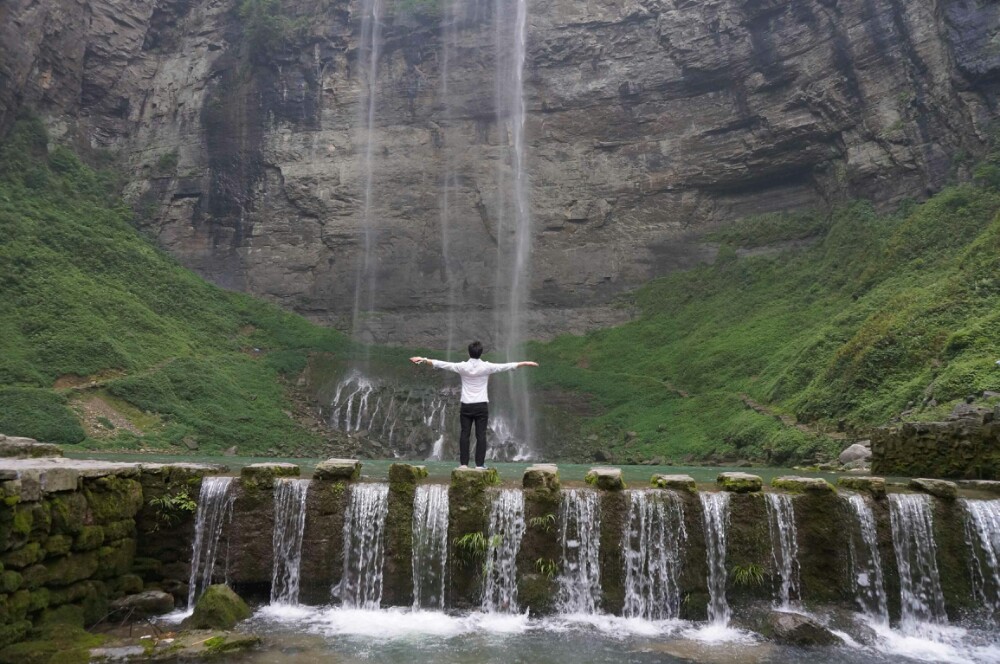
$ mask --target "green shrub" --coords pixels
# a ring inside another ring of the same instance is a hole
[[[0,433],[15,436],[26,436],[40,441],[61,444],[78,443],[84,439],[85,434],[76,417],[68,407],[65,398],[51,390],[28,388],[9,388],[0,388]]]

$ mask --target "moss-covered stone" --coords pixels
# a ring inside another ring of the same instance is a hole
[[[81,552],[89,551],[97,549],[103,545],[105,538],[103,527],[100,526],[88,525],[79,530],[72,547],[74,551]]]
[[[421,465],[414,465],[402,463],[395,463],[390,465],[388,473],[388,478],[390,486],[396,485],[398,487],[409,485],[414,485],[421,480],[426,478],[428,474],[426,467]]]
[[[73,492],[64,494],[50,495],[46,498],[51,516],[51,533],[59,535],[64,534],[73,535],[77,534],[85,527],[87,511],[87,501],[82,492]]]
[[[135,540],[122,540],[114,545],[101,547],[98,551],[98,569],[96,574],[97,578],[106,579],[123,575],[130,571],[135,549]]]
[[[339,459],[333,458],[322,462],[317,465],[314,471],[313,478],[317,480],[330,481],[355,481],[359,479],[361,475],[361,464],[358,460],[352,459]]]
[[[93,551],[79,553],[73,553],[53,561],[48,565],[49,577],[48,583],[53,586],[65,586],[73,583],[91,578],[97,571],[99,567],[99,560],[98,553]]]
[[[135,520],[131,519],[128,519],[110,523],[103,526],[104,534],[104,543],[109,544],[126,539],[134,539],[136,536]]]
[[[619,615],[624,607],[625,588],[624,577],[625,563],[621,544],[628,521],[629,496],[624,492],[620,491],[605,492],[601,497],[600,565],[602,588],[602,609],[608,613]]]
[[[594,467],[589,470],[584,478],[587,484],[604,491],[620,491],[626,488],[621,469],[620,468],[598,467]]]
[[[115,587],[117,590],[125,594],[133,594],[140,593],[143,589],[144,586],[142,578],[135,574],[125,574],[116,581]]]
[[[5,568],[21,569],[42,561],[45,556],[45,552],[41,545],[37,542],[29,542],[21,547],[3,555],[2,562]]]
[[[193,614],[182,622],[182,627],[186,629],[233,629],[237,623],[250,617],[251,611],[245,602],[231,589],[225,585],[219,584],[210,586],[196,603]]]
[[[692,492],[697,492],[696,482],[691,476],[682,474],[654,474],[651,478],[650,483],[652,487],[677,491]]]
[[[66,625],[51,625],[31,632],[30,640],[8,646],[0,650],[0,664],[87,664],[90,660],[90,649],[100,645],[106,640],[104,636],[91,634],[78,627]]]
[[[21,587],[22,577],[18,572],[11,570],[6,570],[0,574],[0,593],[7,594],[15,592]]]
[[[452,548],[449,558],[450,596],[449,605],[457,609],[479,607],[481,600],[482,560],[456,549],[454,543],[463,537],[475,533],[480,533],[485,537],[487,533],[490,502],[487,491],[499,477],[495,470],[487,471],[472,469],[454,469],[449,487],[449,538]]]
[[[967,517],[964,508],[956,501],[949,499],[932,500],[932,513],[933,535],[936,547],[936,556],[941,586],[949,618],[957,621],[971,613],[983,610],[979,600],[970,583],[969,567],[970,553],[962,525]]]
[[[385,550],[383,604],[391,606],[408,606],[412,604],[413,571],[412,566],[412,527],[415,493],[418,482],[427,476],[426,467],[400,463],[395,463],[390,466],[388,474],[389,491],[385,529]]]
[[[162,561],[155,558],[143,557],[135,557],[132,566],[132,571],[136,574],[145,579],[159,577],[161,569],[163,565]]]
[[[853,605],[853,592],[849,586],[850,550],[845,537],[854,523],[850,520],[843,501],[834,492],[806,493],[794,499],[794,505],[799,551],[801,593],[803,600],[812,605],[840,604],[846,607]]]
[[[924,478],[916,478],[910,480],[908,485],[910,489],[932,495],[945,500],[956,500],[958,493],[957,483],[945,480]]]
[[[557,591],[556,572],[562,552],[559,530],[559,517],[562,499],[556,467],[543,465],[533,467],[540,470],[532,478],[530,472],[525,472],[524,481],[531,486],[523,490],[526,525],[517,560],[518,602],[522,611],[527,610],[533,615],[543,615],[553,612],[556,608]]]
[[[827,480],[820,478],[801,477],[793,476],[784,476],[774,478],[770,484],[773,488],[782,490],[791,493],[829,493],[836,492],[834,488]]]
[[[109,476],[85,480],[83,492],[86,498],[91,522],[102,525],[126,519],[133,519],[143,504],[142,486],[137,480],[116,476]]]
[[[250,490],[257,489],[272,489],[276,478],[297,477],[301,476],[301,469],[298,465],[290,463],[258,463],[246,466],[241,470],[240,480],[243,487]]]
[[[524,473],[522,481],[523,488],[527,490],[533,490],[538,489],[548,491],[559,491],[560,487],[560,481],[558,467],[554,464],[535,464],[527,468]]]
[[[49,577],[48,567],[44,564],[36,564],[22,570],[22,580],[21,587],[30,590],[32,590],[48,583]]]
[[[29,602],[28,609],[29,613],[34,613],[48,608],[50,601],[50,591],[46,588],[37,588],[30,591]]]
[[[22,641],[25,639],[32,626],[31,622],[23,619],[0,626],[0,648],[3,648],[11,644]]]
[[[67,554],[72,549],[73,539],[70,535],[50,535],[47,539],[44,546],[46,557],[50,558]]]
[[[843,476],[838,479],[838,485],[846,489],[859,492],[867,492],[874,498],[880,500],[886,498],[886,483],[885,479],[881,477],[863,476]]]
[[[493,468],[486,469],[468,468],[463,469],[457,468],[452,471],[450,487],[459,491],[481,491],[489,487],[500,485],[501,479],[498,471]]]
[[[721,490],[734,493],[748,493],[761,491],[763,486],[762,478],[758,476],[741,472],[726,472],[718,475],[717,479],[717,483]]]

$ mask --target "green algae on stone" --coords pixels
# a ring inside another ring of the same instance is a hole
[[[2,562],[5,568],[10,568],[21,569],[42,561],[45,557],[45,553],[41,545],[37,542],[29,542],[23,546],[7,553],[2,556]]]
[[[0,593],[7,594],[17,591],[21,586],[22,577],[18,572],[11,570],[5,570],[0,575]]]
[[[90,660],[90,649],[99,646],[105,641],[105,637],[87,632],[80,627],[63,624],[54,624],[31,630],[29,640],[7,646],[0,651],[0,664],[87,664]]]
[[[82,528],[76,538],[73,545],[73,550],[79,552],[91,551],[97,549],[102,546],[105,540],[104,530],[102,526],[89,525]]]
[[[231,588],[222,584],[210,585],[195,605],[192,615],[182,622],[182,629],[219,629],[228,630],[234,628],[237,623],[250,617],[251,611],[243,599],[238,596]]]
[[[834,488],[827,480],[820,478],[816,478],[792,476],[783,476],[772,479],[771,483],[771,487],[791,493],[831,493],[836,492]]]
[[[621,469],[609,467],[594,467],[589,470],[584,478],[587,484],[604,491],[620,491],[626,488]]]
[[[876,499],[883,499],[887,496],[886,489],[886,482],[884,478],[871,476],[846,476],[838,478],[838,486],[854,491],[861,492],[866,492]]]
[[[96,573],[100,565],[98,552],[94,551],[71,554],[53,561],[47,565],[49,576],[49,585],[66,586],[78,581],[89,579]]]
[[[386,605],[395,606],[411,605],[412,601],[413,571],[412,566],[414,501],[418,482],[427,477],[426,467],[402,463],[390,464],[388,479],[389,490],[385,528],[385,551],[383,600]]]
[[[560,481],[558,467],[554,464],[534,464],[526,469],[523,474],[522,483],[523,488],[527,490],[535,490],[542,489],[548,491],[559,491],[560,487]]]
[[[651,478],[650,485],[655,488],[686,492],[696,492],[697,488],[695,480],[689,475],[681,474],[654,474]]]
[[[46,541],[44,546],[46,557],[50,558],[67,554],[72,549],[73,539],[70,535],[51,535]]]
[[[273,488],[275,479],[289,477],[300,477],[301,469],[298,465],[290,463],[269,463],[252,464],[242,468],[240,475],[240,482],[245,490],[254,490],[258,489],[269,490]]]
[[[749,493],[761,491],[763,484],[762,477],[742,472],[725,472],[719,474],[716,481],[719,486],[723,491],[735,493]]]

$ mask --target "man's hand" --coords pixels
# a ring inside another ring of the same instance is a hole
[[[410,358],[411,362],[418,365],[427,362],[426,358],[418,357],[419,356],[415,356]]]
[[[525,361],[523,362],[519,362],[518,365],[520,367],[539,367],[538,363],[531,361]]]

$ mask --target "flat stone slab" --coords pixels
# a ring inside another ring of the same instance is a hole
[[[857,477],[842,477],[838,478],[838,486],[851,490],[861,492],[867,492],[875,498],[881,499],[886,497],[886,482],[884,478],[871,476],[859,476]]]
[[[723,491],[738,493],[743,493],[758,492],[762,490],[763,482],[761,477],[747,473],[739,472],[726,472],[718,474],[717,483]]]
[[[319,480],[344,481],[353,481],[359,479],[361,474],[361,463],[355,459],[343,459],[333,458],[322,462],[317,465],[312,478]]]
[[[957,498],[958,487],[956,483],[945,480],[925,478],[916,478],[909,481],[908,486],[911,489],[949,500]]]
[[[1000,494],[1000,481],[986,480],[959,480],[957,483],[960,488],[965,489],[987,492],[996,494]]]
[[[827,481],[821,478],[817,478],[796,476],[784,476],[774,478],[771,483],[771,487],[793,493],[831,493],[835,492],[834,487]]]
[[[606,467],[595,467],[590,469],[585,477],[586,483],[605,491],[619,491],[625,488],[622,472],[620,468]]]
[[[526,469],[523,476],[522,484],[524,489],[544,489],[552,491],[558,491],[560,487],[560,481],[558,467],[554,464],[534,464]]]
[[[388,472],[388,477],[390,485],[397,484],[412,485],[429,476],[426,466],[401,463],[394,463],[390,465]]]
[[[691,476],[683,474],[654,474],[651,478],[651,486],[662,489],[666,489],[680,491],[694,492],[697,490],[695,481]]]
[[[0,433],[0,458],[29,458],[52,457],[63,457],[63,452],[59,446],[47,443],[40,443],[30,438],[6,436]]]
[[[241,469],[241,477],[246,478],[267,476],[274,477],[298,477],[301,473],[301,468],[297,465],[292,463],[278,462],[272,463],[258,463],[247,465]]]

